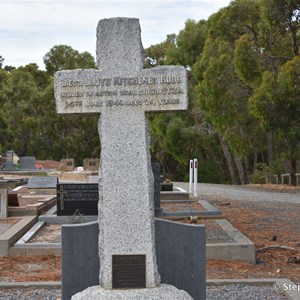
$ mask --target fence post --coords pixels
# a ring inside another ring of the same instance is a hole
[[[198,175],[198,160],[196,159],[194,159],[194,196],[196,197],[198,196],[197,191]]]

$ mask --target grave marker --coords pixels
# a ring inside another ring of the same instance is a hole
[[[19,160],[20,170],[31,170],[35,169],[36,159],[35,157],[27,156],[23,157],[20,157]]]
[[[75,163],[74,159],[70,158],[72,159],[61,159],[60,164],[58,167],[59,170],[66,171],[73,171],[75,167]]]
[[[101,113],[98,124],[98,128],[101,142],[101,167],[99,171],[99,241],[100,271],[99,277],[100,287],[96,287],[97,292],[90,288],[81,293],[75,295],[72,299],[86,299],[93,293],[93,298],[114,296],[110,299],[119,299],[122,292],[113,289],[113,257],[121,255],[129,257],[141,255],[145,257],[145,263],[140,271],[140,276],[145,276],[145,287],[150,289],[139,290],[135,293],[131,285],[122,284],[122,288],[128,288],[130,300],[140,298],[141,293],[149,293],[149,297],[160,295],[162,299],[191,299],[187,293],[175,289],[166,296],[165,286],[159,286],[160,280],[156,263],[154,232],[153,179],[149,149],[150,141],[146,112],[180,110],[186,109],[188,104],[187,93],[187,74],[185,68],[177,66],[159,67],[151,69],[143,69],[144,51],[141,44],[139,20],[126,18],[100,19],[97,30],[97,64],[100,70],[78,70],[60,71],[55,74],[55,93],[57,113]],[[134,277],[135,269],[126,275]]]
[[[83,162],[83,166],[84,170],[91,171],[98,171],[99,167],[100,161],[99,159],[91,158],[85,158]]]
[[[51,189],[56,188],[58,181],[58,177],[56,176],[36,176],[28,179],[28,181],[27,188],[32,189],[40,189],[38,188],[47,189]]]
[[[76,183],[68,184],[64,184],[60,183],[62,184],[57,184],[57,215],[59,216],[74,215],[77,210],[81,215],[97,215],[98,211],[97,206],[99,198],[98,189],[98,184],[74,184]]]

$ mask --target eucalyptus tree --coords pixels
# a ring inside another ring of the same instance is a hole
[[[43,59],[44,61],[47,72],[50,75],[54,75],[55,72],[61,70],[69,69],[90,68],[96,68],[95,60],[91,54],[85,51],[81,53],[79,51],[75,50],[70,46],[66,45],[56,45],[49,50],[45,55]]]
[[[280,154],[284,153],[286,158],[290,161],[290,172],[292,176],[292,183],[296,183],[297,158],[299,159],[300,126],[299,119],[300,104],[299,81],[299,57],[300,35],[300,3],[296,0],[260,0],[258,10],[260,16],[256,28],[240,36],[236,43],[234,62],[237,74],[242,81],[253,89],[253,94],[249,100],[249,106],[251,111],[257,118],[264,129],[268,131],[269,143],[269,162],[271,165],[273,155],[271,142],[274,136],[276,143],[280,145]]]
[[[234,62],[234,53],[236,41],[243,35],[256,29],[258,17],[258,2],[252,0],[232,1],[229,6],[222,9],[208,19],[207,26],[208,33],[203,52],[199,57],[193,68],[195,76],[198,82],[196,90],[199,101],[200,109],[204,111],[215,129],[219,135],[220,141],[231,175],[233,183],[237,182],[235,175],[235,169],[232,163],[234,159],[241,183],[247,183],[248,179],[247,168],[249,155],[257,152],[260,143],[258,142],[262,135],[262,133],[255,118],[249,113],[248,106],[248,100],[251,95],[253,90],[251,86],[242,81],[236,73]]]
[[[219,147],[216,147],[216,136],[211,129],[204,116],[197,108],[194,88],[196,84],[191,69],[197,58],[202,52],[206,36],[206,21],[202,20],[198,22],[191,20],[187,20],[184,29],[181,30],[178,35],[172,34],[168,35],[165,41],[157,45],[153,45],[146,50],[146,67],[161,65],[175,64],[184,66],[188,69],[189,83],[189,109],[185,112],[150,115],[150,124],[152,139],[152,153],[160,162],[165,174],[173,179],[182,179],[187,180],[188,168],[190,158],[197,157],[200,163],[200,169],[199,173],[202,182],[225,182],[227,174],[224,170],[222,157],[219,152]]]

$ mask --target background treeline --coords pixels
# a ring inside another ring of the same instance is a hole
[[[149,114],[152,140],[152,158],[160,162],[164,175],[174,180],[187,180],[189,159],[198,158],[200,167],[199,174],[200,182],[247,183],[251,180],[257,182],[263,174],[275,174],[290,173],[294,185],[300,156],[300,0],[237,0],[209,17],[207,21],[186,20],[184,29],[177,34],[169,34],[162,43],[149,47],[146,51],[145,67],[174,64],[186,66],[189,78],[189,109],[185,112]],[[37,65],[31,64],[16,69],[11,66],[1,67],[4,59],[0,56],[0,153],[13,148],[18,155],[33,155],[40,159],[56,159],[72,157],[80,164],[85,157],[98,157],[100,152],[96,115],[58,115],[55,110],[53,75],[59,69],[96,68],[94,58],[87,52],[81,53],[64,44],[52,48],[44,57],[46,71],[39,70]]]

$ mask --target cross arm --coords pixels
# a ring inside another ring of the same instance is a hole
[[[139,107],[145,111],[162,111],[185,110],[188,104],[187,87],[187,73],[185,68],[180,66],[161,66],[156,68],[144,69],[137,73],[127,72],[113,76],[107,75],[99,70],[92,69],[84,70],[80,69],[78,70],[60,71],[55,74],[55,93],[57,113],[90,113],[101,112],[112,107],[119,106],[132,106]]]

